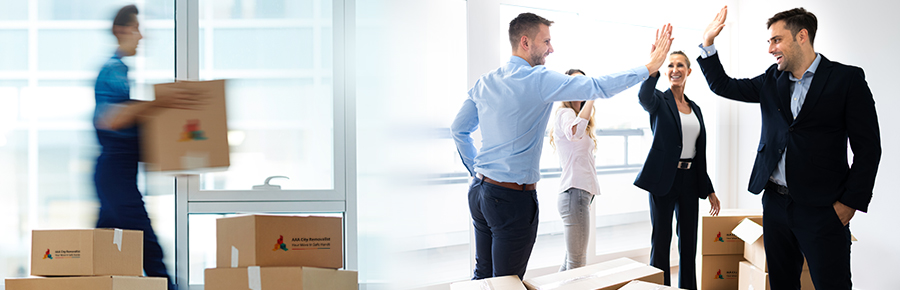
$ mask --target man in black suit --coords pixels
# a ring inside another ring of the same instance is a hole
[[[801,7],[781,12],[769,19],[767,25],[770,32],[769,51],[777,61],[762,74],[750,79],[732,79],[725,73],[712,42],[723,28],[728,9],[724,7],[705,31],[699,64],[713,92],[728,99],[759,104],[762,116],[762,126],[757,155],[750,180],[749,191],[758,195],[764,188],[763,205],[764,213],[763,226],[771,289],[799,289],[804,255],[808,262],[815,289],[851,289],[849,221],[857,210],[866,212],[870,201],[881,153],[879,130],[874,101],[861,68],[833,62],[815,52],[813,46],[817,25],[816,16]],[[854,152],[852,167],[847,162],[847,140]]]

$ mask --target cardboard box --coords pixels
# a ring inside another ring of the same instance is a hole
[[[739,290],[770,290],[769,279],[769,274],[762,269],[753,265],[747,261],[740,262],[739,279]],[[800,281],[802,290],[814,290],[815,288],[812,282],[810,274],[808,270],[804,270],[801,274]]]
[[[743,255],[745,259],[755,266],[763,269],[763,271],[768,272],[763,233],[762,218],[756,217],[752,217],[743,219],[732,231],[739,239],[745,242],[744,251]],[[808,270],[808,265],[804,258],[803,269]]]
[[[581,290],[585,289],[606,290],[615,290],[634,280],[638,280],[660,284],[664,283],[664,276],[663,271],[648,265],[626,258],[621,258],[562,272],[555,273],[533,278],[525,279],[524,283],[527,289],[532,290]]]
[[[343,267],[342,219],[338,217],[250,215],[235,217],[217,219],[217,249],[216,264],[218,268],[260,266],[302,266],[337,269]]]
[[[32,234],[31,275],[38,276],[89,276],[96,275],[143,276],[143,231],[112,229],[85,229],[83,230],[34,230]]]
[[[744,242],[731,232],[744,218],[751,217],[762,217],[762,212],[759,210],[732,210],[722,210],[718,216],[704,216],[701,218],[699,244],[701,255],[731,255],[743,253]]]
[[[450,287],[451,290],[526,290],[524,285],[517,275],[510,275],[508,276],[498,277],[476,280],[451,283]]]
[[[156,111],[154,115],[142,118],[141,135],[143,160],[148,171],[206,171],[223,170],[229,166],[229,146],[227,140],[227,125],[225,87],[225,80],[199,81],[183,81],[153,85],[157,95],[177,90],[188,90],[198,93],[206,103],[194,110],[180,109],[163,109]]]
[[[684,290],[680,288],[671,287],[663,285],[636,280],[631,282],[630,282],[618,290]]]
[[[249,267],[247,268],[211,268],[205,270],[205,289],[224,290],[258,290],[262,289],[269,290],[358,290],[358,273],[354,271],[314,268],[310,267]]]
[[[77,290],[167,290],[167,279],[155,277],[134,277],[112,276],[94,276],[90,277],[66,277],[44,278],[31,278],[5,279],[5,290],[41,290],[54,289]]]
[[[710,290],[732,290],[738,288],[739,276],[739,262],[744,260],[742,254],[734,255],[703,255],[699,267],[699,289]]]

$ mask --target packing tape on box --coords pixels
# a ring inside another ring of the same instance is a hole
[[[645,266],[647,266],[639,263],[629,263],[629,264],[598,272],[592,274],[575,277],[541,286],[536,286],[535,289],[538,290],[548,290],[557,289],[565,285],[588,279],[591,279],[610,275],[614,273],[640,268]]]
[[[480,280],[477,281],[480,281],[479,285],[481,290],[494,290],[494,288],[492,282],[488,279],[484,279]]]
[[[209,152],[187,152],[186,154],[180,157],[181,166],[186,169],[193,169],[200,168],[209,167]]]
[[[249,266],[247,272],[248,270],[248,276],[249,288],[252,290],[261,290],[260,266]]]
[[[124,230],[116,228],[118,229],[114,229],[114,233],[113,244],[117,245],[118,247],[118,249],[121,253],[122,247],[123,231]]]
[[[239,258],[239,252],[237,248],[233,246],[232,245],[231,254],[231,267],[233,268],[237,268],[239,263],[238,264]]]

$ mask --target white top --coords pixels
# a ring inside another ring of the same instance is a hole
[[[572,108],[560,108],[557,112],[557,119],[555,123],[553,132],[560,164],[562,171],[560,179],[560,193],[574,187],[588,192],[595,195],[599,194],[599,184],[596,175],[595,159],[593,153],[594,141],[587,136],[586,128],[589,120],[578,117]],[[573,125],[576,129],[573,135],[572,129]]]
[[[682,127],[682,136],[683,138],[682,143],[683,145],[680,159],[687,159],[694,158],[696,153],[696,142],[700,132],[700,123],[698,117],[696,117],[692,109],[690,114],[685,114],[679,111]]]

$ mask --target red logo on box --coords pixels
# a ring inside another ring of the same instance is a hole
[[[184,130],[181,134],[181,138],[179,142],[191,141],[192,140],[204,140],[208,139],[204,135],[204,131],[200,130],[200,121],[197,119],[190,119],[192,120],[187,120],[187,124],[184,126]]]
[[[283,236],[280,235],[273,249],[273,251],[277,251],[280,249],[284,251],[288,251],[286,245],[283,240]]]
[[[43,259],[53,259],[52,254],[51,256],[50,251],[48,248],[43,257]]]

